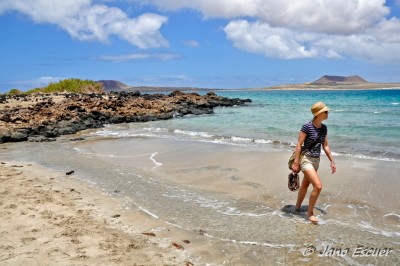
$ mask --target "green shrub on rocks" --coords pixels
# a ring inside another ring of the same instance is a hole
[[[14,95],[23,94],[23,92],[17,89],[12,89],[7,93],[6,94],[10,95]]]
[[[26,92],[26,94],[39,93],[43,92],[42,91],[42,88],[34,88],[36,89],[32,89]]]
[[[102,84],[91,80],[84,80],[72,78],[73,79],[67,79],[60,81],[56,83],[51,83],[46,87],[42,89],[43,94],[44,93],[66,92],[79,93],[100,93],[104,92],[104,89]]]

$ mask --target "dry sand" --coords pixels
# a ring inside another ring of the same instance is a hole
[[[192,265],[186,250],[178,248],[189,245],[171,230],[166,229],[161,237],[153,230],[158,226],[152,219],[139,212],[131,212],[128,218],[122,210],[118,210],[119,204],[117,200],[108,196],[96,189],[84,184],[72,176],[67,176],[63,173],[53,172],[37,165],[9,162],[0,164],[0,215],[1,219],[0,244],[0,265],[155,265]]]

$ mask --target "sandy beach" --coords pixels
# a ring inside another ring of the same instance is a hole
[[[7,161],[1,167],[1,214],[2,218],[1,263],[7,265],[71,265],[90,265],[101,264],[114,265],[264,265],[269,262],[276,263],[314,265],[318,263],[333,265],[338,262],[351,264],[393,265],[399,261],[398,185],[395,173],[400,170],[395,162],[376,162],[360,159],[337,157],[338,173],[332,176],[329,172],[327,159],[323,156],[321,166],[324,188],[315,210],[321,222],[318,226],[311,225],[305,217],[308,199],[304,202],[301,215],[293,215],[291,208],[297,195],[287,189],[287,168],[284,162],[290,154],[286,152],[236,146],[175,140],[136,138],[120,139],[108,138],[71,142],[68,138],[91,134],[83,131],[81,135],[66,136],[53,143],[16,143],[4,144],[0,158],[24,158],[25,154],[36,154],[35,161],[54,166],[52,171],[36,164]],[[386,257],[321,256],[325,247],[347,248],[354,252],[360,247],[391,250]],[[305,255],[309,247],[315,248],[315,254]],[[391,186],[381,182],[383,177]],[[76,170],[67,176],[66,171]]]
[[[105,195],[102,191],[84,184],[75,178],[58,172],[51,171],[37,165],[17,162],[2,162],[0,166],[0,180],[1,184],[0,197],[1,236],[0,243],[0,265],[7,265],[182,265],[192,265],[183,247],[189,245],[175,232],[167,229],[163,229],[142,212],[130,212],[128,216],[121,208],[117,200]],[[155,231],[155,227],[167,231],[161,234],[165,237],[159,237],[160,233]]]

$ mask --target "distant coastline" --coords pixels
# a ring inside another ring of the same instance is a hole
[[[253,88],[228,88],[224,89],[220,88],[210,88],[188,87],[153,86],[130,86],[120,82],[111,80],[105,81],[97,81],[102,83],[106,91],[117,91],[115,92],[124,91],[131,92],[138,91],[142,93],[151,92],[171,92],[177,90],[188,93],[192,92],[207,91],[247,91],[270,90],[375,90],[400,89],[400,83],[381,83],[362,81],[364,82],[342,82],[334,80],[330,81],[328,77],[341,78],[337,76],[325,76],[314,82],[310,82],[299,84],[285,84],[272,86]],[[349,77],[354,79],[354,76]],[[346,80],[347,77],[342,77]],[[360,80],[364,80],[361,77]]]
[[[400,83],[373,83],[351,84],[337,84],[333,85],[325,84],[309,84],[306,83],[302,84],[290,84],[280,85],[268,87],[253,89],[249,90],[381,90],[396,89],[400,89]]]
[[[286,84],[266,87],[256,88],[228,88],[224,89],[220,88],[216,88],[176,87],[132,87],[126,91],[140,91],[141,93],[150,92],[169,92],[177,90],[187,93],[193,92],[206,91],[213,91],[217,92],[226,91],[245,91],[286,90],[321,90],[319,91],[326,90],[393,90],[400,89],[400,83],[373,83],[369,82],[367,83],[351,84],[347,83],[327,84],[313,84],[309,83],[297,84]]]
[[[325,75],[313,82],[308,82],[300,84],[287,84],[261,88],[261,90],[368,90],[391,89],[400,89],[400,83],[383,83],[369,82],[363,78],[357,75],[349,76],[339,76]]]

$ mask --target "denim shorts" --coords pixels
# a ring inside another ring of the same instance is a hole
[[[311,157],[304,155],[300,163],[300,168],[303,172],[310,169],[314,169],[317,171],[319,167],[320,158],[318,157]]]

